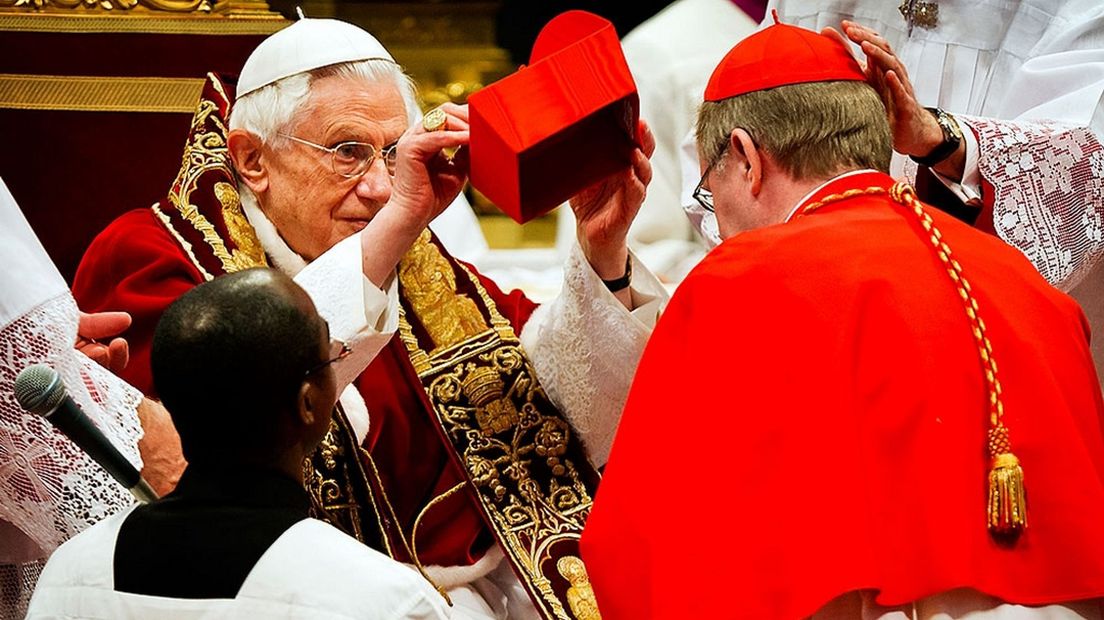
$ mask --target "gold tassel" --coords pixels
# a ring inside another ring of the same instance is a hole
[[[1017,457],[1010,452],[1006,452],[997,455],[992,459],[989,480],[988,527],[991,534],[999,538],[1016,538],[1027,526],[1026,504],[1023,471]]]

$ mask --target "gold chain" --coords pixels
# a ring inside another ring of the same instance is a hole
[[[987,405],[989,416],[987,446],[990,459],[988,515],[988,528],[993,535],[999,537],[1015,537],[1027,526],[1025,493],[1023,487],[1023,473],[1017,458],[1012,454],[1008,428],[1003,423],[1002,389],[998,376],[998,370],[984,320],[980,317],[978,304],[961,266],[944,240],[941,232],[916,196],[914,188],[899,181],[888,190],[882,186],[848,190],[842,193],[830,195],[801,209],[796,216],[805,215],[826,205],[859,196],[886,194],[895,202],[909,208],[927,234],[927,238],[956,288],[970,323],[983,369],[988,394]]]

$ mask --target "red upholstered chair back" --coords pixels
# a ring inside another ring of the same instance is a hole
[[[249,20],[205,15],[158,17],[123,15],[82,20],[75,16],[0,13],[0,54],[5,66],[0,72],[0,173],[49,253],[69,282],[83,253],[94,236],[122,212],[163,201],[181,165],[181,157],[205,75],[213,71],[235,76],[251,51],[266,36],[289,23],[275,16]]]

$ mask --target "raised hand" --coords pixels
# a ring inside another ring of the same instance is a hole
[[[446,120],[441,129],[428,132],[422,123],[417,123],[406,131],[398,142],[396,165],[389,206],[402,209],[411,217],[421,222],[422,229],[452,202],[463,188],[468,176],[469,168],[468,150],[469,130],[467,106],[445,103],[438,109],[444,112]],[[453,155],[446,155],[444,149],[456,149]]]
[[[604,279],[614,279],[623,275],[628,252],[626,241],[629,228],[645,197],[646,188],[652,177],[652,171],[649,159],[655,148],[655,140],[646,123],[642,119],[637,126],[637,138],[638,148],[634,150],[630,166],[613,174],[573,196],[569,203],[576,216],[578,239],[584,254],[598,275]]]
[[[869,83],[879,94],[887,110],[887,116],[892,132],[894,150],[905,155],[926,156],[943,141],[943,134],[934,117],[917,100],[906,68],[893,51],[887,40],[874,30],[851,21],[844,20],[840,22],[847,39],[833,28],[825,28],[821,33],[845,43],[849,40],[859,45],[866,57],[864,69]]]

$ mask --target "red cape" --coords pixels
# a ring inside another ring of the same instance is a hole
[[[131,313],[134,323],[124,335],[130,344],[131,359],[122,377],[151,397],[156,397],[150,371],[149,357],[154,329],[163,311],[178,297],[204,280],[182,249],[149,208],[124,213],[97,236],[82,259],[72,289],[79,306],[86,312],[121,310]],[[452,462],[425,406],[424,392],[401,341],[395,337],[355,382],[370,411],[370,430],[364,444],[371,452],[405,533],[408,537],[418,512],[432,499],[465,479]],[[426,565],[458,566],[472,563],[486,551],[493,540],[469,494],[456,494],[428,512],[419,525],[417,545],[421,562]],[[517,290],[505,295],[490,279],[479,276],[486,290],[515,329],[519,332],[536,306]]]
[[[970,588],[1009,602],[1033,604],[1104,596],[1104,407],[1088,347],[1087,326],[1076,303],[1047,284],[1017,250],[930,208],[972,285],[998,362],[1013,450],[1024,466],[1030,525],[1014,547],[998,547],[986,530],[986,394],[976,345],[957,293],[913,216],[883,195],[851,198],[784,224],[738,235],[714,250],[679,287],[645,350],[581,546],[605,618],[805,618],[842,593],[874,589],[881,605],[901,604],[957,588]],[[850,189],[893,184],[887,175],[868,173],[835,180],[809,200]]]

